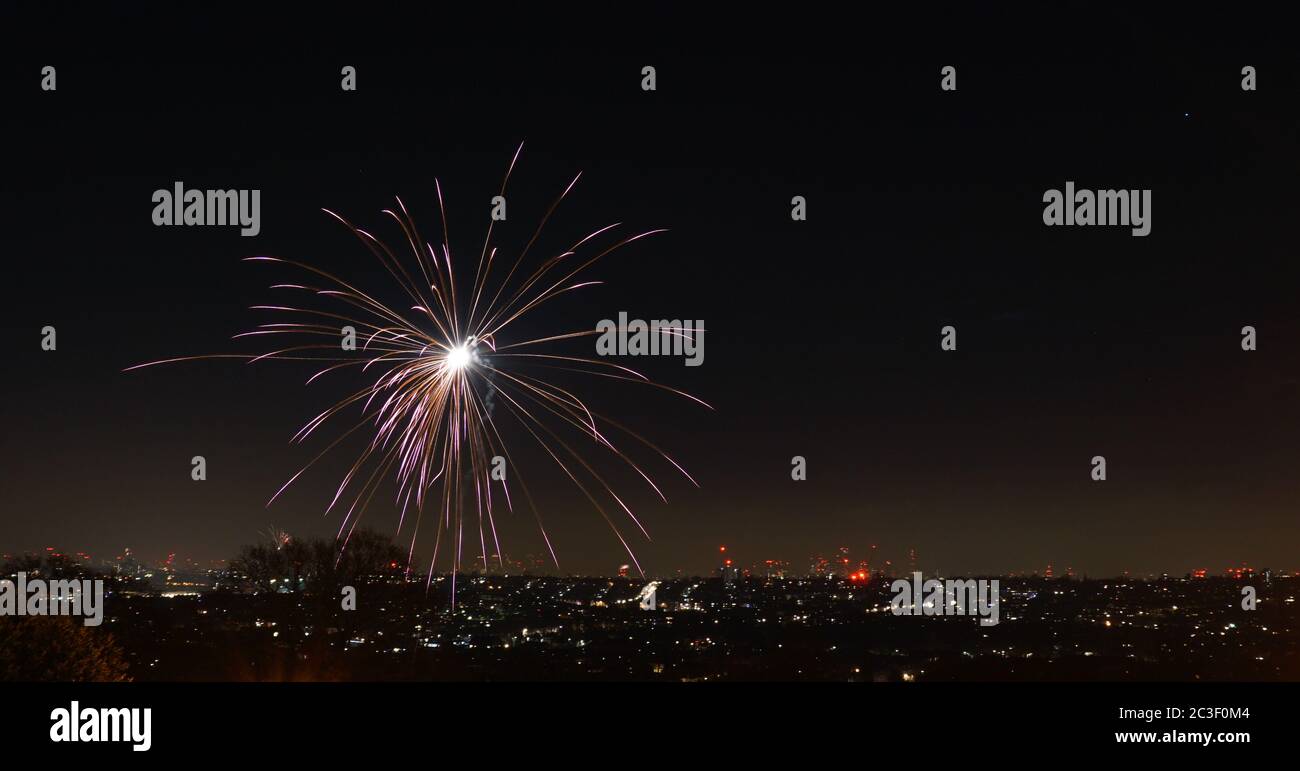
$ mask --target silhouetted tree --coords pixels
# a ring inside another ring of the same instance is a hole
[[[257,590],[271,592],[277,587],[273,581],[291,581],[293,589],[303,585],[310,591],[336,592],[337,587],[353,583],[362,577],[375,576],[400,576],[405,568],[406,556],[386,535],[368,529],[358,529],[347,539],[292,540],[281,548],[259,544],[245,546],[230,563],[231,569],[244,575]]]
[[[245,576],[256,590],[269,592],[273,590],[272,580],[284,576],[285,562],[279,550],[264,544],[245,545],[238,555],[229,562],[230,569]]]
[[[0,681],[129,681],[127,659],[111,634],[97,627],[86,627],[80,619],[61,616],[34,616],[0,617]]]

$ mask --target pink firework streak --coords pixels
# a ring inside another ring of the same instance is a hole
[[[303,343],[256,354],[220,354],[166,359],[129,367],[125,372],[165,363],[217,358],[324,362],[307,384],[332,371],[356,366],[369,383],[309,420],[292,439],[300,443],[351,406],[360,405],[362,419],[342,432],[270,498],[268,506],[316,462],[359,429],[370,427],[374,435],[340,482],[325,514],[348,501],[337,535],[346,544],[383,480],[395,478],[399,535],[410,513],[414,513],[407,567],[410,571],[424,511],[436,510],[437,536],[425,586],[429,585],[446,534],[454,584],[462,559],[466,520],[477,527],[482,563],[487,566],[489,535],[501,567],[505,567],[495,519],[494,482],[509,512],[514,502],[506,479],[493,480],[492,457],[503,456],[522,490],[557,569],[560,563],[522,475],[512,459],[485,395],[495,392],[510,415],[580,490],[607,523],[643,576],[644,572],[610,509],[611,501],[647,540],[650,536],[633,511],[562,433],[586,436],[636,472],[663,502],[668,499],[649,474],[613,442],[609,427],[651,451],[698,487],[691,475],[663,450],[618,422],[592,411],[576,394],[520,367],[565,371],[648,385],[710,407],[697,397],[653,381],[633,369],[609,361],[546,352],[545,345],[598,334],[593,328],[522,340],[509,339],[515,323],[552,298],[602,282],[576,280],[586,268],[622,246],[663,231],[653,230],[616,238],[619,223],[600,228],[536,267],[526,278],[520,268],[549,218],[577,183],[579,173],[549,208],[528,243],[504,273],[489,224],[469,291],[456,285],[440,185],[435,180],[444,237],[438,246],[422,240],[402,201],[382,212],[399,224],[411,256],[405,263],[384,242],[330,210],[323,210],[357,236],[412,302],[405,311],[389,307],[359,287],[305,263],[269,256],[249,257],[248,261],[289,265],[306,273],[311,284],[275,284],[271,288],[328,299],[330,309],[262,304],[252,309],[286,314],[290,320],[263,324],[234,338],[288,335]],[[356,329],[356,351],[342,350],[340,324]],[[501,183],[502,196],[522,148],[520,144]],[[685,335],[683,328],[669,328],[668,334]]]

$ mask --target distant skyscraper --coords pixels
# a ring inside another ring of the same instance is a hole
[[[724,544],[719,550],[721,558],[721,563],[719,567],[719,573],[725,585],[730,585],[735,581],[738,576],[738,569],[733,566],[733,560],[726,556],[727,548]]]

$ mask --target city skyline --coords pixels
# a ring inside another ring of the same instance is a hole
[[[986,575],[990,576],[1095,579],[1152,579],[1162,577],[1240,577],[1268,573],[1283,575],[1300,574],[1296,566],[1263,564],[1245,560],[1233,563],[1199,565],[1180,570],[1138,571],[1125,570],[1114,574],[1089,573],[1070,564],[1049,561],[1035,566],[1013,567],[984,571],[951,571],[925,561],[914,547],[895,553],[879,550],[873,545],[863,553],[844,547],[801,557],[769,555],[743,556],[723,545],[710,553],[712,563],[701,557],[699,568],[675,567],[656,573],[646,572],[645,580],[667,577],[716,577],[723,568],[733,568],[743,576],[804,578],[809,577],[873,578],[878,576],[905,577],[919,571],[927,575]],[[139,573],[167,568],[192,572],[218,571],[227,568],[234,554],[205,560],[175,550],[156,555],[142,555],[127,547],[109,556],[97,556],[84,550],[64,550],[50,545],[40,550],[12,553],[0,551],[0,561],[24,558],[54,558],[95,570],[111,569],[130,559]],[[611,565],[609,570],[589,572],[557,572],[545,554],[500,555],[492,552],[485,570],[481,556],[458,571],[467,575],[521,575],[589,577],[630,577],[632,573],[630,564]],[[417,562],[410,571],[410,576],[422,575],[427,562]],[[451,571],[437,569],[435,575],[450,575]],[[244,547],[258,544],[255,539],[240,545]],[[291,534],[280,532],[287,540]]]
[[[88,623],[113,629],[104,654],[117,667],[105,677],[139,682],[221,680],[237,682],[478,680],[739,681],[937,682],[950,681],[1222,680],[1285,681],[1297,678],[1296,613],[1300,574],[1089,579],[1008,575],[990,580],[992,602],[969,605],[951,580],[947,602],[923,594],[919,575],[899,581],[886,576],[738,576],[725,567],[712,577],[673,577],[649,582],[629,576],[461,575],[459,582],[439,574],[427,588],[421,576],[406,576],[381,537],[361,560],[340,567],[314,557],[281,559],[278,550],[244,552],[235,565],[203,576],[122,571],[104,575],[102,594]],[[22,597],[30,614],[40,612],[39,600],[26,599],[31,585],[87,577],[85,569],[50,560],[37,564],[6,563],[0,570],[7,603]],[[15,653],[0,645],[0,671],[33,671]],[[366,601],[340,604],[333,594],[340,581]]]

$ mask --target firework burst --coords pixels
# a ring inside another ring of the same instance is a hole
[[[290,534],[271,525],[265,533],[271,545],[278,551],[282,550],[291,543],[292,539]]]
[[[663,230],[618,235],[620,223],[599,228],[531,269],[523,267],[546,222],[580,179],[579,173],[550,206],[524,248],[512,259],[503,259],[493,244],[490,222],[469,285],[457,285],[458,262],[452,255],[441,188],[435,179],[442,229],[441,243],[424,241],[401,199],[383,213],[400,227],[408,256],[403,260],[381,240],[332,211],[323,210],[357,237],[405,294],[409,303],[396,308],[377,300],[375,294],[306,263],[269,256],[249,257],[248,261],[289,265],[305,273],[308,283],[275,284],[271,288],[313,297],[318,303],[259,305],[254,310],[283,314],[284,320],[261,324],[235,338],[295,337],[295,343],[260,353],[190,356],[146,363],[127,370],[173,362],[213,358],[307,361],[323,364],[307,384],[332,371],[355,368],[367,383],[309,420],[292,439],[300,443],[352,408],[360,407],[361,420],[347,427],[270,498],[269,505],[313,465],[352,434],[368,428],[369,442],[343,477],[325,511],[346,508],[337,535],[345,545],[384,480],[395,480],[399,535],[411,519],[408,570],[414,559],[417,536],[427,513],[436,518],[437,532],[426,585],[442,552],[448,554],[453,580],[469,541],[487,566],[490,541],[503,567],[496,513],[516,506],[506,475],[493,474],[495,457],[505,459],[558,569],[559,561],[520,468],[512,460],[506,437],[533,441],[608,523],[639,572],[645,575],[624,532],[628,522],[648,540],[649,534],[631,508],[581,452],[583,445],[594,444],[636,473],[663,502],[668,499],[649,473],[614,441],[631,441],[697,484],[680,464],[648,440],[619,423],[590,409],[580,396],[545,377],[547,371],[562,371],[663,389],[709,408],[699,398],[653,381],[627,366],[553,351],[556,343],[597,334],[594,327],[539,336],[518,333],[520,320],[554,298],[603,282],[582,280],[580,273],[613,251]],[[339,344],[341,330],[348,325],[356,331],[352,351]],[[512,159],[500,187],[503,197],[522,145]],[[497,407],[513,418],[505,427]]]

